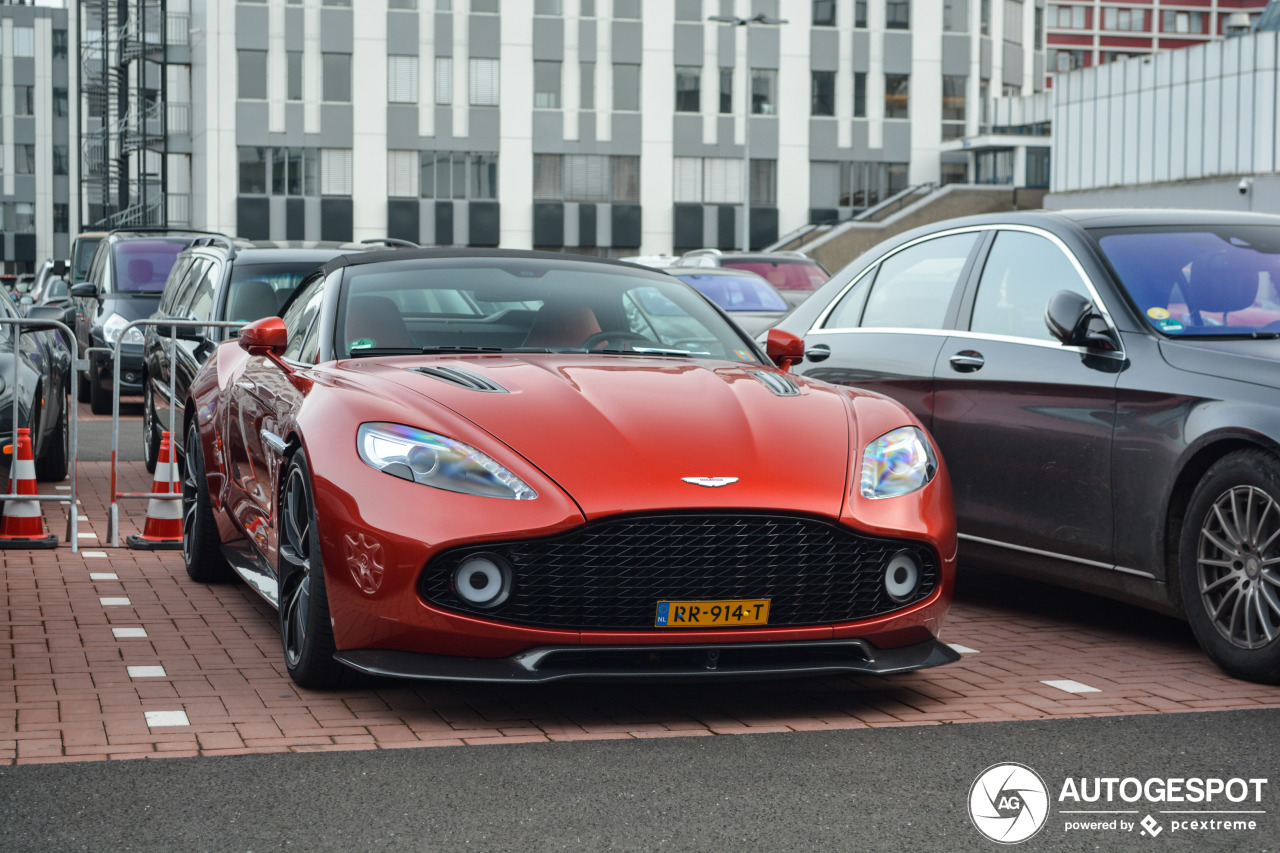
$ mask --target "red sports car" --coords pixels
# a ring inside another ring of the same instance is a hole
[[[208,582],[240,575],[279,610],[286,668],[303,687],[337,686],[354,670],[403,677],[527,683],[574,678],[748,677],[853,672],[885,673],[943,664],[958,656],[936,638],[951,599],[956,544],[950,483],[930,438],[907,409],[887,398],[797,377],[780,368],[702,295],[669,275],[627,264],[543,253],[491,250],[402,250],[337,258],[310,275],[277,318],[261,319],[218,348],[194,380],[185,408],[184,561],[192,579]],[[798,340],[780,334],[770,347],[781,361],[794,356]]]

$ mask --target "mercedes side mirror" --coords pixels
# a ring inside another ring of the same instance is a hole
[[[76,298],[98,298],[98,290],[95,284],[88,282],[83,282],[73,285],[70,289],[70,296]]]
[[[243,327],[238,337],[239,346],[249,352],[255,354],[270,354],[278,357],[283,354],[287,341],[287,328],[281,318],[273,316],[255,321]]]
[[[1045,322],[1052,336],[1066,346],[1075,346],[1112,351],[1119,350],[1118,343],[1094,303],[1082,295],[1073,291],[1061,290],[1051,298],[1045,310]]]

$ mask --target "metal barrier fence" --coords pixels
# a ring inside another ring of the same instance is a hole
[[[78,453],[77,407],[68,399],[66,403],[70,433],[68,437],[69,449],[69,495],[22,495],[11,493],[0,495],[0,501],[16,500],[29,501],[69,501],[67,537],[70,542],[72,553],[78,553],[78,511],[76,481],[76,460]],[[19,332],[14,336],[12,381],[13,397],[11,419],[12,445],[15,462],[18,445],[19,413],[19,365],[20,359]],[[64,333],[74,353],[75,333],[67,326],[58,320],[22,317],[18,318],[0,317],[0,325],[17,327],[30,326],[38,327],[37,331],[58,330]],[[73,357],[71,365],[71,387],[75,386],[79,371],[86,369],[87,361]],[[62,389],[58,389],[53,393],[61,393]]]
[[[129,322],[121,329],[120,336],[112,348],[95,347],[85,350],[86,356],[92,352],[109,352],[113,354],[112,419],[112,435],[110,481],[111,500],[108,523],[108,539],[112,547],[119,547],[118,510],[118,500],[122,498],[139,499],[181,500],[182,493],[132,492],[117,492],[117,467],[119,444],[119,427],[121,384],[121,349],[125,336],[130,329],[145,326],[168,326],[171,332],[167,337],[171,368],[169,372],[168,401],[169,420],[168,427],[172,442],[174,434],[174,422],[177,405],[175,399],[175,372],[173,365],[176,359],[177,329],[182,328],[204,329],[209,328],[237,329],[246,324],[242,321],[221,321],[183,320],[171,318],[149,318]],[[96,381],[95,377],[90,376],[90,381]],[[146,356],[144,343],[143,358]]]

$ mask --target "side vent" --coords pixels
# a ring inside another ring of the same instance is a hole
[[[486,378],[466,370],[450,366],[429,366],[425,367],[412,368],[413,371],[475,391],[491,393],[509,393],[506,389]]]
[[[759,371],[749,371],[751,375],[763,384],[776,396],[783,397],[800,396],[799,386],[791,379],[781,374]]]

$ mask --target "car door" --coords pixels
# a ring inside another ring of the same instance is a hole
[[[1036,230],[1007,228],[997,231],[961,307],[959,325],[969,327],[946,338],[935,362],[932,431],[952,476],[959,532],[963,538],[1020,549],[1033,549],[1107,567],[1113,566],[1111,467],[1117,380],[1125,361],[1121,354],[1064,346],[1050,335],[1043,316],[1050,298],[1060,290],[1073,290],[1102,305],[1079,263],[1057,237]]]
[[[962,284],[986,234],[979,230],[963,230],[914,241],[894,251],[853,282],[805,335],[806,359],[795,370],[816,379],[878,391],[903,403],[928,426],[931,418],[934,364],[956,315]]]

